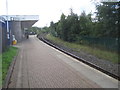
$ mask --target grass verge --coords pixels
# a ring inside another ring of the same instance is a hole
[[[13,47],[11,45],[11,47],[6,50],[6,51],[1,54],[3,55],[0,55],[0,56],[2,59],[2,84],[3,84],[5,79],[10,65],[15,55],[16,57],[18,49],[19,48]]]
[[[2,54],[0,54],[0,90],[2,87]]]
[[[47,39],[52,41],[56,43],[61,45],[66,46],[78,52],[82,51],[95,56],[102,59],[110,61],[114,63],[120,63],[120,61],[118,59],[118,53],[108,51],[97,49],[99,48],[94,48],[87,46],[79,44],[67,42],[60,39],[49,34],[46,36]]]

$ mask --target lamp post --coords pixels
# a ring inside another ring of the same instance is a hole
[[[6,20],[7,33],[8,45],[10,44],[10,33],[9,28],[8,15],[8,0],[6,0],[6,18],[7,22]]]

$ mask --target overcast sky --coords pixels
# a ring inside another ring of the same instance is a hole
[[[39,20],[34,26],[42,27],[47,25],[48,26],[51,21],[57,22],[60,18],[60,17],[63,12],[66,16],[67,15],[70,13],[70,8],[72,8],[74,13],[77,13],[79,16],[80,14],[84,9],[86,12],[87,13],[92,11],[93,13],[95,10],[95,5],[91,2],[90,1],[92,0],[8,0],[8,14],[11,15],[39,15]],[[0,0],[0,15],[5,15],[6,13],[6,0]]]

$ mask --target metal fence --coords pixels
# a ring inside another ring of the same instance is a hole
[[[6,24],[4,20],[2,20],[4,19],[0,20],[0,53],[4,51],[5,51],[5,49],[9,46],[7,36]]]
[[[105,37],[97,38],[85,36],[81,36],[83,37],[80,37],[80,42],[81,40],[82,44],[86,44],[92,47],[96,47],[102,49],[107,49],[108,50],[117,52],[119,48],[120,38],[115,38]]]

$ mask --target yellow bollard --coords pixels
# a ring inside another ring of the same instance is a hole
[[[12,35],[13,37],[12,45],[16,45],[17,44],[17,40],[15,39],[15,35]]]
[[[12,44],[15,45],[17,44],[17,40],[13,40]]]

